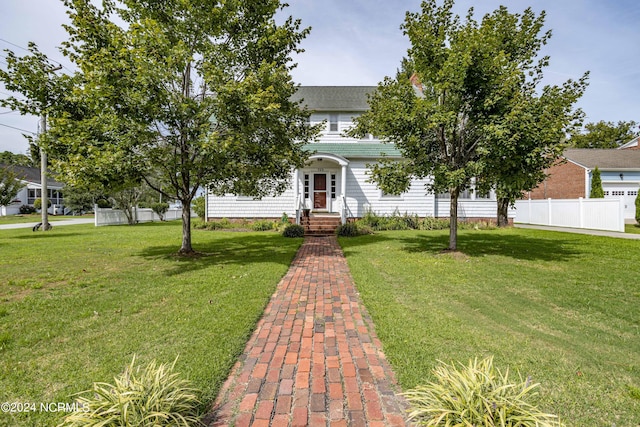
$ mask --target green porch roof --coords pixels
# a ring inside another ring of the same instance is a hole
[[[338,155],[347,158],[376,158],[385,156],[388,157],[402,157],[399,150],[393,144],[373,143],[312,143],[304,145],[304,149],[311,152],[328,153]]]

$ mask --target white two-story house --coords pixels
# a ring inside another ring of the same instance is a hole
[[[259,200],[239,195],[218,196],[207,194],[206,213],[207,219],[232,218],[280,218],[284,212],[291,218],[299,219],[305,208],[310,210],[311,215],[332,215],[340,217],[343,223],[349,219],[361,217],[369,210],[381,215],[402,214],[406,213],[423,217],[449,217],[449,199],[447,195],[437,195],[427,191],[425,187],[429,180],[415,180],[408,191],[399,195],[386,194],[370,181],[368,164],[376,163],[382,158],[401,159],[400,152],[391,144],[385,144],[371,135],[363,139],[356,139],[345,136],[345,132],[353,125],[353,119],[368,109],[367,94],[375,90],[375,86],[301,86],[294,99],[301,99],[312,112],[310,124],[326,123],[317,141],[304,146],[311,153],[308,163],[302,168],[292,171],[289,189],[279,196],[263,198]],[[482,197],[469,190],[460,196],[459,219],[480,219],[495,218],[497,207],[493,193]]]

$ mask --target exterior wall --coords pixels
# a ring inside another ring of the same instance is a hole
[[[564,163],[557,163],[546,171],[548,175],[547,179],[532,191],[526,194],[524,198],[529,198],[533,200],[546,199],[550,198],[555,199],[574,199],[588,197],[587,190],[585,168],[568,161]]]
[[[209,194],[207,198],[207,218],[280,218],[284,212],[291,217],[295,217],[295,199],[293,187],[292,186],[281,195],[274,197],[266,197],[260,200],[255,200],[249,197],[230,195],[220,196],[216,196]]]
[[[401,213],[416,214],[421,217],[433,216],[434,208],[434,194],[427,194],[425,187],[427,180],[415,180],[408,191],[399,196],[383,196],[382,191],[373,183],[367,182],[369,175],[366,165],[374,162],[371,160],[355,159],[350,162],[347,172],[346,191],[347,205],[349,209],[347,217],[362,217],[368,209],[382,215],[389,215],[397,211]]]
[[[315,125],[319,124],[325,121],[324,127],[317,141],[321,143],[356,143],[362,141],[380,141],[372,137],[364,140],[346,137],[343,135],[354,125],[353,118],[359,116],[361,113],[353,112],[340,112],[336,113],[324,112],[319,113],[313,113],[310,118],[310,124]],[[338,114],[338,132],[330,132],[330,114]]]

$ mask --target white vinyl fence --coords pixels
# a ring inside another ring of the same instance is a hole
[[[522,200],[516,201],[516,210],[515,223],[602,230],[624,232],[625,228],[624,213],[625,207],[623,198],[593,199],[570,199]]]
[[[124,224],[129,224],[123,211],[109,208],[99,208],[95,207],[95,226],[115,225]],[[137,222],[147,222],[160,221],[159,216],[149,208],[134,208],[134,216]],[[168,221],[171,220],[180,219],[182,214],[182,209],[170,209],[164,214],[164,219]]]

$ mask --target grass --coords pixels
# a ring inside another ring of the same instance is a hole
[[[640,225],[636,224],[626,224],[625,227],[625,232],[628,233],[636,234],[640,234]]]
[[[544,411],[558,414],[567,426],[637,426],[640,418],[640,267],[640,247],[638,241],[534,230],[508,229],[488,231],[467,230],[459,232],[459,253],[444,253],[440,250],[447,246],[447,231],[397,231],[340,240],[358,289],[373,320],[387,357],[395,369],[401,387],[406,390],[434,379],[430,375],[438,360],[467,362],[476,357],[495,356],[495,365],[502,369],[509,367],[542,384],[539,405]]]
[[[176,370],[204,392],[201,399],[210,404],[255,326],[278,282],[287,270],[302,239],[286,239],[275,233],[245,233],[193,231],[193,247],[209,255],[186,259],[172,255],[179,247],[181,232],[180,222],[94,228],[91,224],[55,228],[49,233],[33,233],[30,229],[0,230],[0,302],[0,402],[72,402],[71,395],[89,389],[94,381],[112,382],[137,353],[141,365],[155,359],[160,363],[170,363],[179,355]],[[1,414],[0,426],[50,426],[59,423],[64,414],[37,412],[26,414]]]

